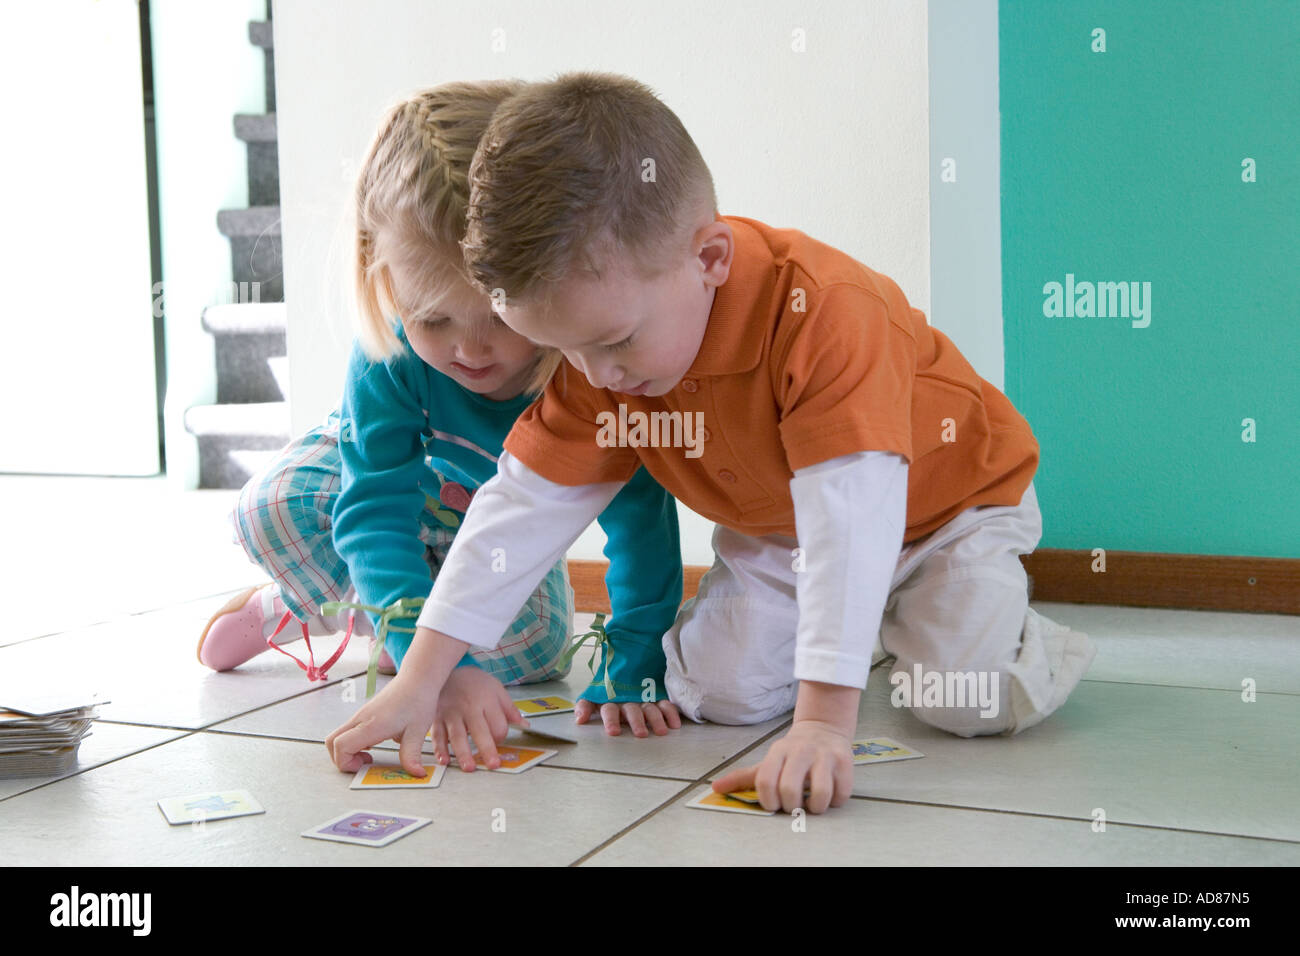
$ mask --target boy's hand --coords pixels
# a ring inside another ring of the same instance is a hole
[[[502,684],[488,673],[476,667],[459,667],[452,672],[443,688],[433,726],[436,761],[445,766],[449,761],[448,744],[454,753],[462,771],[472,772],[476,766],[476,759],[470,748],[471,737],[478,747],[478,759],[487,769],[497,769],[501,762],[495,745],[504,740],[512,723],[526,728],[529,724],[517,708]]]
[[[762,806],[769,811],[779,809],[789,812],[801,806],[811,813],[822,813],[830,806],[839,806],[848,800],[853,788],[853,768],[850,739],[832,725],[817,720],[796,720],[787,735],[772,746],[760,764],[731,771],[712,784],[714,792],[725,793],[752,788],[757,790]],[[805,790],[811,791],[805,801]]]
[[[420,686],[420,682],[409,677],[405,681],[401,672],[347,721],[328,736],[325,743],[331,758],[341,772],[355,772],[373,759],[365,750],[390,738],[399,743],[400,764],[415,777],[424,774],[421,755],[422,744],[437,708],[438,698]]]
[[[648,736],[647,725],[658,736],[666,735],[669,729],[678,729],[682,726],[680,716],[676,706],[666,700],[649,703],[613,703],[597,704],[588,700],[579,700],[575,706],[576,723],[585,724],[598,709],[607,734],[613,736],[621,735],[621,724],[625,720],[635,736],[642,738]]]

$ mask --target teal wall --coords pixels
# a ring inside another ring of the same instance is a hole
[[[1002,260],[1007,394],[1031,423],[1043,450],[1035,485],[1044,515],[1043,547],[1300,558],[1300,0],[1004,0],[999,4]],[[1148,316],[1045,316],[1045,284],[1068,281],[1150,284]],[[1096,28],[1105,29],[1106,52],[1093,52]],[[1243,182],[1245,160],[1254,160],[1256,182]]]

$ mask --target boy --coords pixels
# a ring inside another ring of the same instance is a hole
[[[641,464],[682,503],[715,522],[715,563],[664,639],[668,702],[658,701],[657,675],[646,674],[645,720],[675,727],[678,709],[694,720],[752,724],[795,709],[791,729],[762,760],[715,781],[715,791],[755,787],[765,808],[819,812],[847,801],[852,789],[851,741],[873,653],[895,656],[896,703],[906,682],[934,672],[949,689],[984,688],[980,700],[907,693],[901,699],[919,719],[959,735],[1014,733],[1036,724],[1062,704],[1096,654],[1086,636],[1054,624],[1028,608],[1027,580],[1018,556],[1035,548],[1042,528],[1032,484],[1039,449],[1027,423],[906,300],[893,281],[802,233],[717,214],[711,175],[678,118],[640,83],[614,75],[579,73],[536,85],[498,108],[471,166],[471,204],[464,248],[467,270],[512,330],[564,353],[567,363],[507,437],[497,476],[481,489],[422,613],[404,673],[326,742],[341,770],[356,769],[359,751],[393,735],[412,768],[446,674],[468,645],[491,646],[516,605]],[[699,421],[702,449],[657,441],[643,429],[610,426],[620,420],[682,426]],[[485,574],[495,552],[510,562],[507,574]]]

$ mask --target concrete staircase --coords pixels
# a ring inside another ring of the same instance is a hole
[[[234,116],[234,134],[246,144],[249,208],[218,212],[218,228],[230,240],[233,278],[232,303],[207,307],[201,318],[203,329],[214,337],[217,378],[216,405],[190,407],[185,414],[185,428],[198,439],[200,454],[200,488],[239,488],[289,441],[285,310],[284,306],[272,30],[269,20],[249,23],[249,41],[265,51],[267,113]]]

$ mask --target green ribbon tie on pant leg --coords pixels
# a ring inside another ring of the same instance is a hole
[[[602,645],[605,649],[604,685],[611,702],[616,695],[615,688],[610,673],[614,655],[614,647],[609,641],[604,625],[604,613],[597,613],[594,618],[591,630],[573,637],[569,646],[560,656],[557,666],[562,669],[571,663],[573,657],[582,645],[591,640],[591,654],[587,663],[594,674],[596,656]]]
[[[416,627],[391,623],[396,619],[416,619],[427,598],[419,598],[402,598],[385,608],[348,602],[328,602],[321,605],[320,611],[321,615],[335,615],[345,608],[365,611],[376,615],[378,619],[374,646],[371,650],[367,672],[366,695],[367,700],[374,695],[377,678],[377,666],[379,658],[382,653],[389,630],[402,633],[415,633]]]

